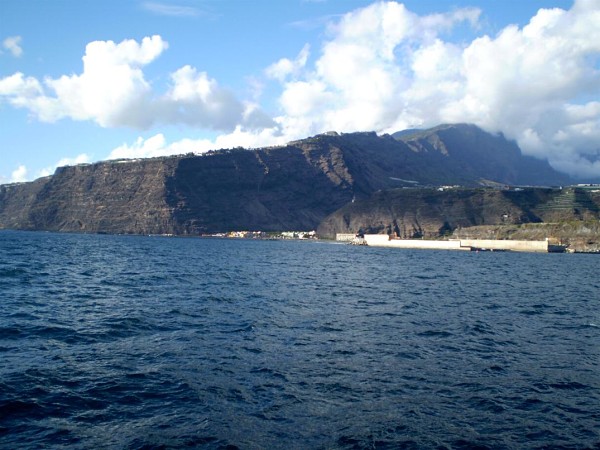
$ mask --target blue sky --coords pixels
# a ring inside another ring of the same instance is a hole
[[[402,3],[355,0],[182,0],[130,1],[0,0],[0,183],[29,180],[52,173],[56,166],[124,157],[131,158],[204,151],[214,148],[273,145],[331,130],[344,132],[374,130],[381,133],[451,122],[472,122],[491,132],[501,132],[518,142],[525,153],[548,160],[556,169],[585,177],[600,177],[600,3],[596,0],[408,0]]]

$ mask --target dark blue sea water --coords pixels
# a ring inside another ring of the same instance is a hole
[[[328,243],[56,234],[2,231],[0,235],[0,447],[8,449],[51,448],[109,449],[234,448],[248,449],[477,448],[485,449],[600,448],[600,257],[592,255],[443,252],[368,248]]]

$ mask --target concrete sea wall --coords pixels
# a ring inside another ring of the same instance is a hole
[[[336,236],[336,241],[347,242],[351,242],[355,239],[356,235],[355,233],[337,233]]]
[[[455,250],[470,250],[467,248],[461,248],[460,241],[458,240],[439,241],[429,240],[414,240],[394,239],[390,239],[388,235],[383,234],[371,235],[368,234],[364,236],[367,245],[372,246],[389,247],[411,249],[432,249]]]
[[[471,239],[466,240],[460,240],[461,246],[473,248],[516,251],[531,252],[542,252],[547,253],[549,249],[548,246],[548,241],[536,241],[514,240],[493,240],[487,239],[483,240]]]
[[[458,250],[469,251],[475,249],[529,252],[542,252],[547,253],[549,249],[548,241],[500,240],[492,240],[488,239],[484,240],[471,239],[439,241],[431,240],[414,240],[392,239],[387,235],[383,234],[372,235],[366,234],[364,238],[368,246],[391,247],[409,249],[427,249],[450,250]]]

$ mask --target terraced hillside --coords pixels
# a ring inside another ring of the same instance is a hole
[[[524,224],[572,224],[569,229],[574,230],[578,224],[585,228],[584,224],[597,223],[600,219],[600,192],[588,189],[572,188],[559,189],[543,188],[533,188],[510,190],[488,189],[467,189],[462,188],[442,191],[435,189],[397,189],[375,193],[369,198],[346,205],[326,218],[318,228],[319,235],[334,238],[336,233],[381,233],[394,234],[401,238],[435,238],[448,237],[459,232],[468,233],[477,229],[486,230],[516,230]],[[498,231],[497,238],[507,238],[511,234]],[[562,232],[561,237],[566,239],[566,234]]]

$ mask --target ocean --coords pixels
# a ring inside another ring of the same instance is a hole
[[[559,254],[483,253],[372,248],[323,242],[275,241],[66,234],[0,231],[0,449],[189,449],[537,449],[545,448],[600,449],[600,259],[597,255]]]

